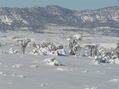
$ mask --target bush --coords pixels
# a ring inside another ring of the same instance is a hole
[[[80,46],[80,42],[82,38],[80,34],[75,34],[77,35],[73,35],[73,36],[69,38],[69,53],[70,55],[74,55],[78,54],[79,51],[81,47]]]
[[[25,54],[25,50],[29,42],[31,42],[31,40],[29,39],[22,39],[24,40],[19,40],[21,48],[22,53]]]

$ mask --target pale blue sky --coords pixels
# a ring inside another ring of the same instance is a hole
[[[67,8],[77,10],[91,9],[95,9],[100,8],[111,6],[119,6],[119,0],[0,0],[0,7],[29,7],[38,6],[53,5],[57,5]]]

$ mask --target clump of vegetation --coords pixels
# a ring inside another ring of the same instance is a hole
[[[73,35],[73,36],[69,38],[69,54],[71,55],[75,55],[79,52],[80,48],[80,42],[82,39],[81,35],[79,34],[75,34],[77,35]]]
[[[19,40],[21,48],[22,54],[25,54],[26,47],[27,47],[29,42],[31,42],[31,40],[29,39],[22,39],[24,40]]]
[[[61,43],[61,45],[55,45],[54,43],[50,42],[44,42],[42,43],[33,43],[33,47],[34,47],[32,54],[37,55],[37,54],[46,55],[55,55],[62,56],[66,54],[64,47]]]

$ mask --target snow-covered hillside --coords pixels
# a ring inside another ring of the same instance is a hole
[[[95,10],[77,11],[64,8],[59,6],[53,5],[48,5],[50,6],[42,7],[22,8],[14,8],[4,7],[0,8],[0,31],[6,32],[4,31],[9,30],[29,30],[34,32],[38,32],[42,30],[42,29],[46,29],[49,26],[69,26],[78,27],[81,31],[83,30],[79,28],[86,28],[88,32],[93,32],[94,30],[97,32],[106,32],[106,33],[110,32],[115,35],[117,32],[117,36],[119,32],[118,27],[119,29],[119,6],[108,7]],[[108,28],[110,29],[107,29]]]

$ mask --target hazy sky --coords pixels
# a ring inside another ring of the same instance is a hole
[[[100,8],[104,7],[113,6],[119,6],[119,0],[0,0],[0,7],[29,7],[38,6],[53,5],[57,5],[68,8],[77,10],[92,9]]]

